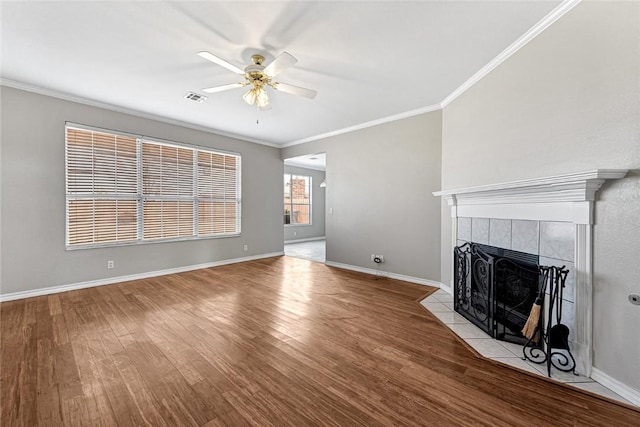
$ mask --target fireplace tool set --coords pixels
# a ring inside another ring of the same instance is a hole
[[[562,323],[563,292],[569,271],[563,266],[539,266],[539,256],[491,246],[468,242],[454,248],[454,310],[493,338],[523,345],[523,359],[540,365],[546,364],[548,377],[552,366],[561,371],[575,373],[576,363],[569,346],[569,327]]]
[[[548,266],[539,266],[542,282],[536,301],[532,307],[530,316],[522,331],[523,335],[528,339],[523,348],[523,359],[538,364],[546,364],[548,377],[551,377],[551,366],[561,371],[575,373],[576,363],[568,344],[569,328],[562,323],[562,313],[563,291],[569,270],[564,267]],[[548,307],[546,307],[547,316],[544,320],[540,318],[540,313],[547,288],[548,290]]]

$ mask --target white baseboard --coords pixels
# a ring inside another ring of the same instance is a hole
[[[326,238],[325,236],[321,236],[319,237],[305,238],[301,239],[291,240],[286,240],[285,239],[284,244],[303,243],[301,242],[315,241],[326,240]]]
[[[575,371],[579,374],[588,377],[592,377],[593,366],[592,357],[593,351],[591,347],[580,342],[574,341],[570,341],[571,345],[571,349],[576,362]]]
[[[273,253],[263,254],[199,264],[135,274],[88,281],[73,284],[63,285],[5,294],[0,294],[0,302],[9,301],[39,296],[81,289],[111,284],[166,275],[207,268],[249,261],[278,256],[283,256],[285,252],[275,252]]]
[[[440,283],[440,289],[441,289],[449,294],[453,296],[453,289],[452,285],[449,284],[449,285],[442,283]]]
[[[640,391],[632,388],[605,373],[597,368],[592,367],[591,378],[595,381],[608,388],[617,394],[635,405],[640,406]]]
[[[439,287],[442,287],[440,282],[433,281],[426,279],[410,276],[400,274],[381,271],[374,269],[339,263],[330,261],[326,261],[325,264],[329,266],[364,273],[404,281],[426,286]]]

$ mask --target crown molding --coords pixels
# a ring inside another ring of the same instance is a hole
[[[581,2],[581,0],[565,0],[551,12],[498,55],[455,90],[441,102],[442,109],[444,108],[496,68],[550,26]]]
[[[281,148],[284,148],[331,137],[383,124],[396,121],[426,113],[441,110],[442,108],[441,104],[434,104],[432,105],[386,117],[362,123],[337,130],[297,140],[280,145]]]
[[[374,126],[399,120],[421,114],[443,109],[488,74],[559,19],[581,2],[581,0],[565,0],[541,20],[482,68],[444,99],[441,103],[371,121],[334,131],[305,138],[280,145],[281,148],[293,146],[359,130]]]
[[[277,148],[285,148],[356,131],[375,126],[400,120],[418,115],[443,109],[488,74],[581,2],[581,0],[565,0],[551,12],[466,81],[456,89],[440,103],[366,122],[329,132],[304,138],[281,144],[272,143],[199,125],[193,124],[156,115],[84,98],[7,79],[0,79],[0,85],[10,87],[100,108],[197,130],[222,136]]]
[[[0,86],[8,87],[59,99],[116,112],[165,123],[221,136],[272,147],[280,148],[279,144],[272,143],[236,134],[224,132],[213,128],[194,124],[132,109],[86,98],[66,93],[51,89],[41,87],[5,78],[0,78]]]

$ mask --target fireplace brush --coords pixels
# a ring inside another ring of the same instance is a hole
[[[541,309],[543,302],[544,295],[547,281],[548,270],[543,270],[543,283],[539,290],[538,294],[534,303],[531,309],[530,314],[521,332],[525,337],[537,343],[538,337],[533,338],[536,333],[538,329],[540,317]]]

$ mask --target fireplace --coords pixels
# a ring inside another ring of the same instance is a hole
[[[492,337],[501,340],[525,345],[528,340],[521,333],[541,288],[541,278],[538,265],[539,259],[538,255],[514,251],[498,247],[468,242],[454,248],[454,310]]]
[[[571,308],[571,313],[563,315],[563,319],[571,320],[571,335],[569,341],[576,360],[576,372],[590,377],[592,371],[593,347],[592,321],[593,279],[592,262],[593,244],[594,204],[596,200],[596,193],[607,180],[624,178],[628,170],[600,169],[554,176],[435,192],[434,196],[441,196],[451,208],[451,249],[469,242],[491,245],[494,238],[511,242],[507,249],[543,255],[540,250],[550,253],[552,258],[568,264],[568,269],[574,272],[572,277],[567,280],[571,290],[567,293],[567,304],[561,304],[563,310]],[[496,237],[489,236],[490,229],[496,230]],[[542,265],[553,265],[544,260],[539,260]],[[455,285],[452,279],[450,294]],[[515,230],[520,234],[514,238]],[[453,271],[453,259],[450,267]]]

